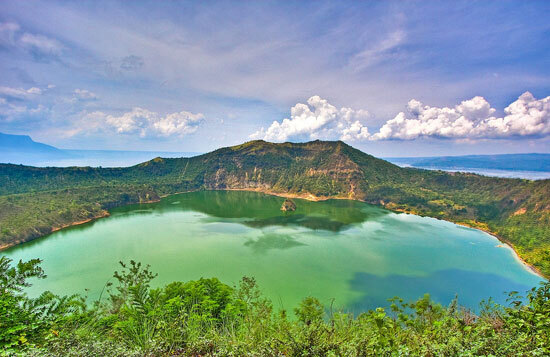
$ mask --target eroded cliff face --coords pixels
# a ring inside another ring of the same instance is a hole
[[[293,175],[288,175],[278,172],[270,172],[262,178],[262,169],[240,172],[228,172],[226,169],[220,168],[214,174],[204,177],[204,189],[244,189],[263,190],[273,192],[304,194],[309,193],[322,196],[337,196],[346,197],[354,199],[361,199],[364,197],[362,172],[358,171],[341,172],[337,170],[321,170],[307,169],[302,172],[298,172]],[[298,182],[296,184],[292,183],[295,178]]]

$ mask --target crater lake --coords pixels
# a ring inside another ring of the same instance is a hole
[[[169,196],[156,203],[126,206],[111,210],[110,217],[61,230],[40,239],[14,247],[1,253],[17,261],[40,258],[48,278],[34,282],[28,293],[35,296],[46,289],[58,294],[84,294],[91,300],[98,299],[108,282],[115,282],[112,273],[120,268],[118,262],[133,260],[148,264],[158,275],[153,284],[158,286],[173,281],[184,281],[215,277],[228,284],[237,284],[242,276],[255,277],[263,293],[272,300],[275,308],[293,309],[306,296],[316,296],[327,306],[356,313],[380,306],[389,306],[387,299],[396,296],[413,301],[428,292],[437,303],[448,304],[457,295],[459,304],[478,311],[480,301],[490,299],[505,304],[508,291],[524,292],[543,280],[520,261],[512,250],[487,233],[441,220],[394,212],[357,201],[346,200],[308,201],[294,198],[297,207],[295,212],[283,212],[279,209],[285,198],[254,192],[236,191],[200,191]]]

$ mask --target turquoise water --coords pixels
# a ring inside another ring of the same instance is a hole
[[[313,202],[296,199],[297,211],[285,214],[279,210],[284,198],[252,192],[226,191],[203,191],[170,196],[157,203],[123,207],[112,210],[110,217],[90,223],[61,230],[41,239],[15,247],[2,253],[16,260],[21,259],[41,258],[48,278],[37,282],[28,290],[33,296],[46,289],[59,294],[82,293],[95,300],[118,266],[118,262],[132,259],[147,264],[158,274],[155,284],[159,285],[177,280],[185,281],[202,277],[216,277],[229,284],[236,284],[242,276],[255,276],[261,289],[278,307],[292,309],[305,296],[317,296],[327,305],[334,301],[335,307],[358,312],[378,306],[388,306],[387,299],[397,295],[409,301],[428,292],[436,301],[447,304],[458,294],[460,304],[476,310],[481,300],[491,297],[498,302],[505,302],[505,292],[514,290],[522,292],[538,284],[541,278],[531,272],[516,259],[510,249],[498,247],[498,240],[483,232],[434,219],[392,212],[360,202],[344,200]]]

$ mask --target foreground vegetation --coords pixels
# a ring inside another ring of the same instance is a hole
[[[526,303],[515,293],[510,293],[510,305],[505,307],[486,302],[482,303],[480,313],[476,314],[459,306],[456,299],[447,308],[435,303],[427,295],[412,303],[406,303],[397,298],[391,299],[391,309],[378,308],[355,316],[325,307],[314,297],[305,298],[292,312],[274,310],[270,301],[262,296],[253,278],[243,278],[238,286],[230,287],[213,278],[187,282],[174,282],[154,290],[149,286],[155,275],[148,268],[132,261],[114,274],[116,285],[107,285],[99,300],[89,305],[81,296],[59,297],[47,292],[36,298],[29,298],[23,291],[31,278],[45,278],[38,259],[14,264],[7,257],[0,257],[0,355],[59,356],[281,356],[388,356],[392,355],[455,356],[489,355],[494,356],[544,356],[550,354],[550,282],[528,291]]]
[[[444,219],[489,231],[511,244],[526,261],[538,269],[545,277],[550,277],[550,180],[535,181],[487,177],[465,173],[450,173],[398,167],[388,162],[375,158],[341,142],[320,142],[275,144],[262,141],[254,141],[191,158],[167,159],[158,158],[129,168],[92,168],[88,167],[44,168],[0,164],[0,249],[40,236],[65,225],[106,214],[105,210],[120,205],[154,200],[163,195],[195,190],[212,189],[244,189],[306,197],[355,199],[397,210]]]

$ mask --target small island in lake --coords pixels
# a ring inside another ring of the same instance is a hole
[[[291,199],[287,198],[283,203],[281,207],[281,210],[285,212],[290,211],[295,211],[296,209],[296,204]]]

